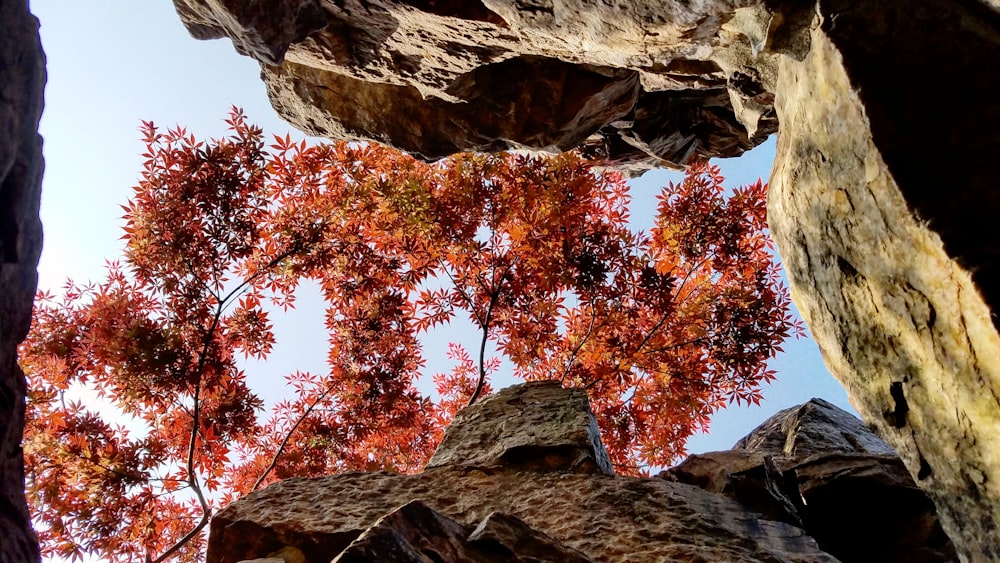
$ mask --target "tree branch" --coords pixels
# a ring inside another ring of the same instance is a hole
[[[269,465],[261,475],[256,480],[250,490],[255,492],[261,484],[275,467],[280,456],[282,454],[290,439],[299,426],[305,419],[315,408],[333,389],[333,385],[331,385],[315,400],[309,406],[296,421],[291,428],[285,435],[281,443],[277,449]]]

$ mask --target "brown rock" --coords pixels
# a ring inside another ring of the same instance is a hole
[[[469,531],[466,526],[436,512],[418,500],[414,500],[390,512],[378,520],[349,545],[346,549],[333,559],[333,563],[367,563],[381,561],[437,562],[452,561],[486,562],[500,560],[478,552],[469,546],[466,541]]]
[[[459,151],[522,148],[564,151],[585,143],[616,161],[681,164],[692,158],[716,155],[735,156],[763,141],[775,128],[772,98],[765,91],[746,93],[747,81],[731,82],[731,73],[746,61],[750,48],[740,31],[723,27],[735,9],[751,2],[739,1],[691,2],[640,0],[580,4],[571,2],[525,3],[506,0],[455,2],[416,0],[405,2],[382,0],[326,4],[326,20],[315,14],[315,0],[273,0],[248,4],[199,0],[177,0],[178,13],[194,37],[230,36],[239,51],[259,60],[273,105],[284,118],[306,132],[327,137],[378,140],[433,160]],[[738,116],[730,97],[738,98]]]
[[[853,403],[868,424],[899,452],[910,473],[935,502],[943,525],[965,561],[1000,561],[1000,351],[996,310],[1000,297],[1000,232],[994,226],[1000,207],[993,165],[1000,157],[1000,99],[987,85],[996,82],[995,71],[982,61],[1000,60],[1000,16],[975,3],[922,0],[869,3],[820,2],[801,35],[809,52],[779,57],[776,104],[781,127],[769,198],[769,224],[788,273],[794,299],[833,374],[845,385]]]
[[[596,421],[590,409],[586,392],[581,389],[564,389],[558,381],[539,381],[508,387],[459,412],[426,467],[465,467],[490,472],[552,471],[614,475],[613,467],[602,443]]]
[[[736,449],[730,451],[709,452],[690,456],[680,464],[661,473],[659,477],[672,481],[693,485],[710,492],[721,494],[732,499],[768,519],[803,527],[800,511],[802,507],[801,499],[794,475],[786,476],[771,457],[755,452]]]
[[[223,509],[212,520],[208,556],[209,563],[227,563],[260,557],[288,544],[300,547],[309,562],[328,562],[386,513],[407,502],[420,498],[432,509],[461,523],[477,523],[494,512],[506,513],[596,561],[650,561],[661,560],[718,561],[835,561],[798,527],[762,519],[729,499],[683,484],[661,480],[588,474],[556,473],[487,474],[439,467],[414,476],[380,473],[348,473],[315,479],[289,479],[255,492]]]
[[[528,526],[515,517],[494,513],[485,518],[470,536],[468,527],[433,510],[419,500],[414,500],[387,514],[366,530],[339,555],[333,559],[333,563],[360,563],[392,561],[492,563],[591,563],[586,557]]]
[[[585,393],[550,382],[536,382],[505,389],[458,414],[435,458],[439,463],[416,475],[377,473],[348,473],[317,479],[288,479],[251,494],[220,511],[212,520],[208,552],[209,563],[229,563],[266,556],[291,546],[301,551],[307,561],[326,563],[341,553],[339,561],[741,561],[835,561],[799,528],[761,518],[730,499],[688,485],[652,479],[613,476],[594,469],[581,473],[575,459],[604,449],[592,431],[593,423]],[[530,460],[549,459],[548,450],[557,451],[557,463],[539,463]],[[527,446],[532,456],[509,455]],[[475,459],[479,449],[491,454]],[[569,436],[559,441],[557,432]]]
[[[276,18],[279,0],[248,3],[183,0],[182,18],[196,36],[228,34],[240,48],[261,60],[273,104],[294,124],[313,133],[373,139],[433,157],[460,150],[517,147],[564,149],[575,142],[636,172],[653,164],[681,165],[693,156],[733,156],[767,136],[780,119],[782,131],[770,189],[769,222],[788,272],[794,298],[833,373],[844,385],[865,420],[899,452],[907,468],[940,508],[942,520],[966,560],[1000,560],[1000,319],[1000,231],[993,227],[1000,208],[993,164],[1000,159],[1000,99],[993,88],[1000,51],[1000,1],[890,0],[883,2],[817,1],[539,0],[325,2],[326,26],[309,34],[295,8]],[[517,84],[501,92],[491,90],[495,84]]]
[[[25,379],[17,363],[17,347],[28,331],[33,297],[37,286],[36,268],[41,247],[41,228],[38,213],[43,163],[38,125],[43,103],[42,98],[45,79],[44,57],[38,34],[38,22],[28,11],[27,1],[19,0],[0,0],[0,101],[0,563],[21,563],[39,560],[37,540],[31,527],[24,495],[24,471],[21,444],[24,421]]]
[[[917,487],[899,458],[886,443],[877,437],[856,418],[826,401],[814,399],[802,405],[783,410],[770,418],[736,444],[733,450],[693,456],[663,474],[666,478],[688,483],[723,494],[768,517],[801,525],[819,544],[821,548],[845,562],[942,562],[958,560],[955,548],[943,531],[933,504],[925,493]]]
[[[547,535],[532,528],[516,517],[498,512],[494,512],[481,521],[468,539],[484,549],[495,549],[502,546],[503,560],[512,563],[554,562],[571,563],[589,563],[593,561],[582,553],[561,543]]]
[[[283,58],[290,44],[304,40],[308,34],[323,28],[330,18],[319,0],[266,0],[249,3],[233,0],[224,0],[205,3],[198,0],[174,0],[174,6],[193,37],[204,40],[231,37],[237,52],[269,64],[278,64]]]

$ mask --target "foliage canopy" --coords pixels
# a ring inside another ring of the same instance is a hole
[[[788,335],[802,329],[792,318],[766,233],[764,184],[757,182],[724,196],[719,169],[701,163],[691,167],[682,183],[662,188],[655,227],[646,233],[629,229],[629,188],[619,173],[598,170],[577,155],[464,154],[430,165],[386,148],[338,143],[316,145],[275,136],[268,147],[261,131],[234,109],[227,138],[201,141],[181,128],[165,131],[143,122],[146,163],[125,211],[125,253],[99,285],[68,282],[61,295],[39,294],[31,332],[20,351],[30,390],[25,446],[29,497],[46,553],[76,558],[91,551],[110,561],[200,559],[205,526],[216,507],[278,479],[357,469],[420,470],[455,411],[484,394],[501,361],[486,354],[491,341],[519,379],[553,379],[587,389],[612,460],[624,474],[665,465],[682,455],[685,438],[707,426],[709,414],[733,401],[759,402],[761,383],[774,378],[765,363]],[[325,300],[329,372],[287,374],[288,397],[263,416],[261,391],[249,388],[239,359],[267,357],[275,341],[270,315],[295,304],[295,290],[304,279],[318,282]],[[452,371],[432,376],[438,394],[433,400],[416,386],[424,363],[418,336],[454,319],[463,314],[479,329],[477,350],[451,344]]]

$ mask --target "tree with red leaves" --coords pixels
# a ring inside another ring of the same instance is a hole
[[[25,444],[29,497],[45,553],[76,559],[93,552],[110,561],[200,560],[207,522],[218,506],[279,479],[354,470],[419,471],[457,410],[489,393],[489,377],[501,368],[501,359],[487,353],[493,346],[522,380],[548,379],[587,389],[612,459],[621,472],[637,474],[677,459],[691,433],[706,428],[710,414],[732,402],[759,402],[761,384],[775,377],[765,363],[800,325],[792,319],[765,228],[765,186],[759,182],[725,196],[717,167],[693,165],[682,183],[663,188],[654,229],[636,233],[628,225],[629,187],[618,173],[598,170],[573,153],[545,158],[514,154],[464,154],[430,165],[386,148],[339,143],[314,145],[276,136],[266,148],[263,133],[234,109],[227,138],[199,142],[180,127],[166,132],[144,122],[145,166],[125,211],[124,261],[109,263],[107,280],[93,286],[69,282],[61,295],[39,294],[31,333],[19,351],[31,388]],[[329,372],[286,375],[289,397],[263,416],[261,391],[249,388],[240,359],[266,359],[275,340],[269,316],[294,305],[297,286],[305,279],[318,282],[325,300]],[[438,396],[427,397],[416,388],[424,362],[418,337],[465,314],[479,331],[472,354],[457,342],[448,351],[455,369],[433,377]]]

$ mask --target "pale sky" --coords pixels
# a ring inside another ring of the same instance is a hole
[[[121,256],[121,210],[140,171],[142,147],[137,128],[141,119],[154,121],[161,126],[185,125],[199,138],[225,134],[223,121],[231,105],[239,106],[267,133],[297,132],[278,118],[267,101],[256,62],[236,54],[228,40],[197,41],[188,36],[168,0],[101,0],[83,3],[63,0],[32,0],[31,9],[40,18],[43,45],[48,59],[48,83],[41,127],[46,161],[42,200],[45,241],[40,267],[40,288],[58,291],[68,276],[78,281],[103,279],[103,262]],[[687,446],[692,453],[730,448],[734,442],[778,410],[819,396],[853,412],[840,385],[828,374],[815,344],[809,339],[785,342],[786,352],[772,361],[779,380],[763,390],[765,399],[759,407],[732,407],[715,415],[711,433],[694,437]],[[295,370],[325,371],[326,340],[321,309],[301,304],[291,317],[276,320],[278,345],[267,363],[248,365],[252,386],[280,396],[284,375]],[[768,177],[774,154],[774,138],[741,159],[717,160],[731,186]],[[632,183],[636,224],[647,226],[656,188],[668,181],[679,181],[680,175],[657,170]],[[442,355],[450,335],[425,340],[425,354],[429,364]],[[477,338],[469,334],[465,345],[471,349]]]

